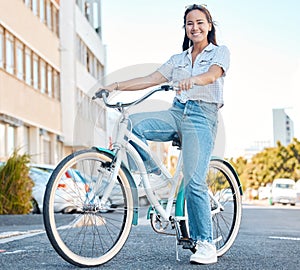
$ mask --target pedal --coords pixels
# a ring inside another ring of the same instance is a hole
[[[179,244],[177,245],[182,245],[182,248],[185,249],[193,249],[195,246],[195,244],[193,240],[189,238],[182,238],[180,239],[179,239],[177,243]]]

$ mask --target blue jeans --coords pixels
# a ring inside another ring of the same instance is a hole
[[[212,242],[212,228],[211,209],[206,180],[206,176],[211,155],[214,145],[216,135],[218,120],[218,105],[201,101],[196,101],[188,100],[185,104],[181,103],[175,98],[172,107],[166,111],[138,113],[130,116],[133,129],[133,133],[146,143],[146,140],[163,142],[171,140],[176,133],[180,136],[182,144],[183,166],[183,171],[185,182],[185,195],[189,220],[189,226],[191,238],[195,241],[205,241]],[[147,161],[144,151],[137,148],[143,159]]]

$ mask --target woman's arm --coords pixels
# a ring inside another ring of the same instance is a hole
[[[117,90],[126,91],[133,91],[145,89],[149,87],[153,86],[167,82],[167,80],[160,72],[156,71],[151,74],[147,76],[141,77],[119,82],[116,82],[105,87],[104,88],[109,91]]]

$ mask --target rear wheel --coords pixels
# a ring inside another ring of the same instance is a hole
[[[109,180],[113,170],[111,165],[112,159],[108,154],[91,149],[76,152],[65,158],[56,168],[51,176],[46,189],[44,201],[44,220],[46,232],[51,243],[60,256],[70,263],[82,267],[91,267],[101,265],[113,258],[121,249],[125,243],[131,230],[133,215],[133,199],[132,194],[128,180],[124,172],[120,168],[116,182],[113,186],[107,202],[100,202],[103,195],[109,184]],[[61,214],[57,214],[55,210],[56,201],[68,200],[73,202],[77,210],[77,213],[67,215]],[[71,189],[64,189],[63,193],[59,187],[69,185]]]
[[[212,160],[209,165],[209,170],[207,176],[207,182],[211,198],[211,205],[213,228],[213,240],[216,246],[218,256],[222,256],[226,252],[227,252],[234,242],[238,233],[241,221],[242,211],[242,205],[240,187],[236,178],[229,166],[229,165],[221,160]],[[188,221],[184,221],[186,224],[182,226],[181,232],[184,238],[189,238],[188,225]],[[195,252],[194,247],[191,251]]]

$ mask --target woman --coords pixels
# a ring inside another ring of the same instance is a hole
[[[223,80],[229,67],[229,52],[226,46],[218,46],[216,41],[215,26],[209,11],[203,6],[194,4],[186,9],[184,16],[185,35],[183,45],[183,52],[173,56],[155,72],[147,76],[114,83],[104,88],[110,91],[116,90],[127,91],[138,90],[172,81],[177,83],[179,88],[172,106],[169,110],[161,112],[151,112],[135,114],[131,116],[133,132],[143,140],[164,141],[172,140],[175,134],[179,135],[182,143],[183,159],[183,170],[186,187],[185,192],[188,213],[191,238],[195,241],[197,250],[195,254],[191,255],[190,262],[204,264],[217,263],[216,247],[213,243],[212,226],[210,203],[206,181],[206,175],[216,135],[218,110],[223,104]],[[144,155],[144,160],[148,159]]]

